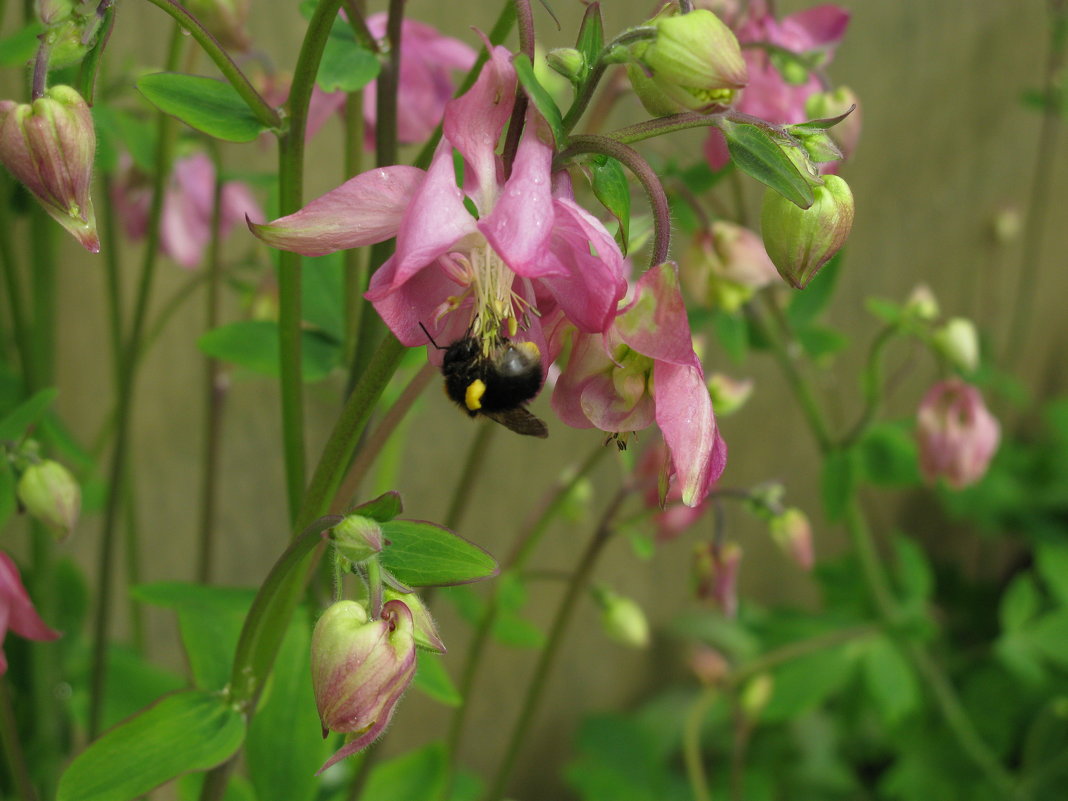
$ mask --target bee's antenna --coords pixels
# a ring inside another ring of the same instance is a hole
[[[444,349],[439,346],[426,328],[420,321],[419,323],[420,327],[426,335],[429,341],[435,348],[439,350]]]

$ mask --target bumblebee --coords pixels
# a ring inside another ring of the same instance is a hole
[[[442,365],[446,394],[471,417],[483,415],[519,434],[544,438],[548,436],[547,424],[524,407],[537,394],[543,382],[539,348],[532,342],[515,343],[506,337],[496,336],[486,348],[483,342],[468,334],[443,349],[426,333],[434,347],[445,351]]]

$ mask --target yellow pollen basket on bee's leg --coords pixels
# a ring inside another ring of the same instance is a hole
[[[486,385],[482,380],[477,379],[467,386],[465,394],[465,404],[469,411],[478,411],[481,407],[481,399],[486,390]]]

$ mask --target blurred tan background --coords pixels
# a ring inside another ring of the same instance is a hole
[[[857,406],[857,368],[877,325],[863,307],[869,295],[902,301],[919,281],[931,285],[946,314],[973,315],[996,344],[1004,341],[1023,241],[997,246],[990,232],[995,215],[1006,210],[1027,211],[1041,117],[1020,105],[1022,91],[1041,86],[1047,47],[1045,3],[1038,0],[901,1],[843,1],[854,17],[829,73],[836,83],[851,85],[862,101],[864,129],[858,153],[842,172],[855,192],[857,215],[831,320],[858,338],[821,378],[847,421]],[[144,580],[193,578],[201,442],[202,362],[194,344],[204,326],[201,302],[185,305],[146,360],[139,385],[133,444],[140,519],[146,538]],[[217,574],[223,584],[257,585],[287,541],[277,392],[268,379],[235,375],[226,408]],[[587,603],[572,628],[515,784],[524,799],[562,797],[558,769],[568,757],[575,724],[584,714],[627,705],[681,670],[677,651],[665,636],[648,653],[628,652],[605,640]],[[815,448],[770,359],[757,356],[743,371],[725,362],[705,366],[756,378],[758,391],[746,410],[722,423],[731,453],[724,484],[741,487],[773,478],[787,483],[787,500],[813,515],[818,556],[839,553],[843,535],[820,520]],[[81,437],[93,436],[112,402],[102,264],[63,239],[59,272],[62,289],[58,365],[61,413]],[[598,442],[598,433],[569,431],[550,417],[551,439],[537,443],[502,432],[494,438],[487,467],[460,533],[503,556],[525,511],[563,469]],[[1039,396],[1065,391],[1064,361],[1068,188],[1063,127],[1056,136],[1057,157],[1045,166],[1053,186],[1028,342],[1016,372]],[[426,394],[410,427],[399,484],[410,518],[442,519],[474,429],[435,388]],[[689,539],[661,547],[652,562],[639,562],[622,539],[609,548],[596,574],[645,605],[655,628],[687,605]],[[492,648],[476,698],[464,759],[483,774],[496,765],[517,696],[533,664],[533,653]],[[740,593],[761,602],[815,602],[810,582],[770,544],[764,530],[728,508],[729,532],[745,549]],[[114,68],[155,69],[171,22],[156,7],[125,0],[108,55]],[[254,1],[253,37],[280,69],[292,69],[302,25],[294,3]],[[611,454],[595,473],[593,509],[584,522],[555,528],[537,565],[558,570],[572,566],[621,468]],[[409,13],[475,45],[471,24],[489,28],[497,3],[411,1]],[[447,719],[442,708],[412,692],[398,709],[387,753],[443,735]],[[332,121],[308,151],[305,197],[309,199],[340,182],[340,127]],[[337,407],[340,378],[308,387],[309,458],[313,464]],[[539,33],[546,47],[569,45],[583,7],[575,0],[554,0],[566,38],[535,2]],[[918,359],[915,373],[891,398],[890,413],[907,415],[935,375],[927,359]],[[153,613],[152,652],[173,667],[182,664],[172,619]],[[454,676],[461,663],[468,628],[446,607],[438,613]],[[99,517],[87,519],[68,548],[92,575],[95,570]],[[647,4],[612,0],[603,3],[607,34],[642,20]],[[894,521],[896,497],[880,505],[876,520],[932,541],[941,535],[926,518]],[[530,616],[545,625],[560,595],[559,581],[538,584]],[[227,164],[269,167],[274,154],[255,145],[226,147]],[[156,299],[168,297],[188,275],[166,261],[160,268]],[[652,150],[699,148],[697,134],[644,145]],[[16,96],[17,75],[0,76],[0,97]],[[123,253],[132,281],[140,250],[132,246]],[[810,4],[782,1],[781,14]],[[749,181],[749,201],[758,203],[761,190]],[[3,33],[10,32],[15,9],[9,7]],[[639,112],[632,102],[615,119]],[[546,397],[534,409],[550,416]],[[943,546],[970,551],[970,542]],[[198,70],[215,74],[204,58]]]

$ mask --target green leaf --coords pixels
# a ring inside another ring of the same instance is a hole
[[[861,665],[868,692],[887,725],[896,725],[917,708],[920,697],[916,679],[908,663],[897,647],[886,636],[879,636],[865,643],[861,655]]]
[[[916,442],[910,431],[911,424],[889,423],[877,423],[870,427],[859,444],[863,476],[868,481],[879,486],[910,486],[918,484],[920,480]]]
[[[538,649],[544,645],[545,637],[541,630],[518,614],[516,609],[507,607],[503,601],[499,607],[491,629],[491,634],[496,641],[508,647]],[[486,609],[486,604],[476,592],[467,586],[447,587],[443,592],[455,606],[461,617],[473,626],[478,626]],[[500,580],[503,585],[507,578],[502,576]]]
[[[197,345],[205,354],[237,365],[253,372],[273,377],[279,376],[278,324],[269,320],[244,320],[225,325],[203,334],[198,340]],[[314,382],[325,378],[338,363],[340,356],[340,346],[311,331],[301,331],[302,360],[302,377],[305,382]]]
[[[431,523],[403,520],[393,520],[382,524],[383,534],[388,543],[379,556],[382,565],[403,583],[413,587],[419,587],[468,583],[495,575],[499,569],[493,557],[481,548],[446,529]]]
[[[1062,88],[1048,93],[1039,89],[1033,89],[1025,90],[1021,95],[1021,103],[1024,107],[1043,112],[1050,112],[1059,114],[1068,120],[1068,92]]]
[[[245,776],[235,772],[230,775],[224,792],[222,801],[258,801],[251,782]],[[205,779],[208,774],[201,772],[187,775],[180,777],[177,783],[179,801],[199,801]]]
[[[341,342],[345,339],[343,255],[338,252],[319,257],[303,257],[300,276],[301,282],[302,319],[320,329],[336,342]]]
[[[584,69],[581,77],[583,82],[593,69],[604,46],[603,21],[598,4],[589,4],[586,9],[577,38],[575,48],[584,56]]]
[[[622,247],[625,254],[629,243],[631,201],[630,188],[623,167],[618,160],[605,156],[591,158],[589,164],[592,175],[592,188],[598,200],[619,222]]]
[[[0,39],[0,66],[7,67],[22,67],[34,57],[39,45],[38,36],[44,31],[44,27],[40,22],[34,21],[9,36]]]
[[[844,685],[851,675],[852,663],[843,646],[814,653],[788,662],[775,671],[772,697],[761,714],[761,720],[767,722],[780,722],[796,718],[820,704],[829,696]]]
[[[269,128],[259,121],[245,102],[230,84],[214,79],[177,73],[153,73],[141,77],[136,83],[138,90],[161,111],[176,117],[191,127],[220,140],[239,143],[252,141]]]
[[[315,81],[322,90],[329,93],[337,91],[348,92],[358,91],[377,78],[381,69],[381,64],[376,55],[358,43],[350,25],[338,15],[333,24],[322,57]]]
[[[837,330],[821,326],[811,325],[797,330],[797,339],[809,357],[815,361],[825,360],[846,347],[849,343],[848,337]]]
[[[551,95],[538,81],[534,73],[533,67],[528,57],[522,53],[513,56],[513,63],[519,81],[528,97],[548,123],[553,134],[555,143],[560,144],[566,141],[561,113]]]
[[[1035,559],[1038,572],[1051,595],[1062,605],[1068,606],[1068,544],[1057,542],[1042,542],[1037,545],[1035,553]]]
[[[1063,668],[1068,666],[1068,609],[1061,609],[1042,616],[1027,628],[1028,638],[1042,655],[1052,662]]]
[[[418,662],[417,671],[412,684],[429,697],[447,706],[456,707],[462,703],[462,697],[445,668],[440,655],[420,651],[417,656]]]
[[[932,596],[934,588],[934,573],[927,557],[920,545],[910,538],[898,535],[893,538],[892,543],[895,554],[895,574],[904,604],[922,608]]]
[[[890,325],[896,325],[900,324],[906,315],[903,309],[897,304],[891,301],[873,297],[868,297],[865,302],[865,306],[869,313]]]
[[[58,801],[124,801],[135,798],[186,772],[208,769],[223,762],[235,753],[244,739],[244,725],[242,715],[223,701],[221,696],[200,691],[186,691],[166,697],[137,716],[104,734],[77,757],[61,777],[57,797]]]
[[[435,742],[378,764],[371,772],[361,798],[385,801],[435,801],[444,788],[447,769],[444,745],[439,742]]]
[[[841,520],[848,505],[856,492],[859,471],[857,453],[855,449],[839,450],[829,452],[824,462],[821,479],[821,492],[825,513],[830,522],[837,522]]]
[[[1041,599],[1033,576],[1029,573],[1022,573],[1017,575],[1009,584],[1000,600],[999,611],[999,618],[1002,631],[1006,633],[1017,632],[1039,612],[1041,605]]]
[[[786,311],[787,317],[794,328],[802,328],[815,321],[825,310],[832,298],[841,271],[842,251],[839,251],[826,263],[806,287],[804,291],[791,293],[791,300]]]
[[[128,151],[135,165],[144,172],[151,174],[155,170],[156,132],[155,127],[143,119],[121,109],[99,103],[91,109],[98,138],[99,149],[109,149],[114,152],[110,155],[98,152],[98,163],[104,169],[109,171],[117,168],[119,149]],[[109,159],[114,156],[113,162],[108,166]]]
[[[54,388],[46,388],[37,392],[27,400],[5,415],[0,421],[0,441],[9,440],[20,440],[25,436],[27,429],[37,423],[44,415],[58,394],[58,390]]]
[[[732,160],[737,168],[774,190],[801,208],[806,209],[812,205],[814,198],[812,187],[785,153],[779,143],[764,129],[754,125],[723,121],[721,127],[726,139]]]
[[[345,513],[354,514],[373,519],[381,523],[391,521],[401,513],[403,509],[400,493],[391,490],[376,498],[359,505]]]
[[[314,774],[328,758],[331,744],[318,736],[320,725],[310,675],[310,624],[306,615],[294,614],[274,664],[265,699],[250,724],[245,754],[257,801],[311,801],[315,799],[321,782]]]
[[[743,315],[739,313],[729,313],[718,309],[713,312],[711,320],[717,339],[731,360],[737,364],[743,362],[747,354],[749,342],[749,329]]]
[[[10,466],[6,460],[0,460],[0,531],[5,526],[8,520],[17,508],[16,487],[16,479]]]

